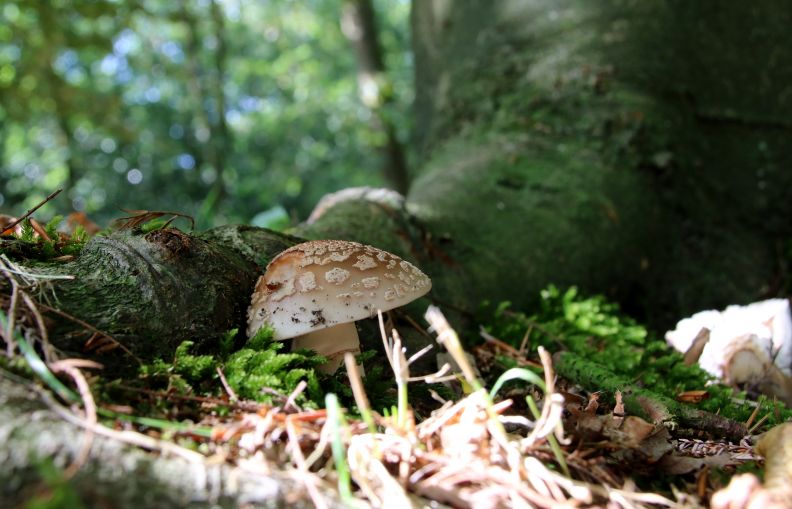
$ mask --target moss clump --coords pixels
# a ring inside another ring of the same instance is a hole
[[[295,402],[314,407],[322,401],[323,395],[314,369],[326,359],[310,351],[282,352],[284,343],[272,340],[272,330],[267,328],[260,331],[239,350],[231,352],[237,329],[229,331],[220,342],[218,355],[194,354],[190,352],[194,345],[192,341],[183,341],[177,348],[172,362],[158,360],[141,368],[142,377],[153,379],[159,378],[165,381],[169,390],[175,390],[182,394],[216,395],[220,390],[218,367],[223,372],[229,385],[240,398],[273,404],[278,394],[287,395],[294,391],[302,379],[306,381],[307,387]]]
[[[63,216],[54,216],[43,228],[47,238],[39,236],[28,218],[21,223],[21,232],[3,236],[0,246],[0,253],[7,255],[11,258],[44,261],[63,256],[75,256],[80,252],[90,237],[82,225],[77,225],[74,231],[70,234],[59,232],[58,227],[63,220]]]
[[[326,361],[323,357],[307,350],[300,350],[295,352],[281,353],[284,343],[272,340],[272,331],[268,329],[260,331],[241,349],[230,355],[226,360],[223,368],[229,385],[243,398],[266,402],[271,402],[273,396],[272,392],[264,392],[263,388],[268,388],[279,393],[287,395],[295,390],[300,381],[305,380],[307,384],[306,392],[300,395],[298,400],[313,406],[322,400],[323,395],[314,368]]]
[[[488,328],[489,333],[518,348],[528,331],[528,347],[534,349],[540,345],[552,352],[563,351],[569,352],[638,387],[643,387],[662,397],[673,399],[682,391],[706,389],[710,398],[696,405],[698,409],[714,412],[738,421],[746,421],[754,410],[752,404],[735,404],[735,393],[730,387],[712,383],[712,377],[697,365],[684,366],[682,355],[632,319],[621,314],[617,305],[600,296],[584,297],[573,287],[563,292],[553,285],[542,292],[540,310],[534,315],[510,311],[508,302],[498,306]],[[782,404],[760,399],[761,415],[770,414],[767,424],[772,425],[792,417],[792,412]]]

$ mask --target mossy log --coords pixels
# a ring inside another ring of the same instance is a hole
[[[710,433],[714,436],[738,442],[748,434],[747,428],[742,424],[718,415],[699,410],[689,405],[680,403],[669,398],[657,394],[646,388],[638,387],[630,381],[611,372],[600,365],[568,352],[560,352],[554,356],[554,367],[560,376],[576,383],[593,392],[602,392],[612,400],[616,391],[620,391],[628,414],[639,416],[653,423],[674,427],[680,425],[696,430]]]
[[[274,468],[267,476],[225,464],[182,457],[166,453],[154,454],[131,446],[116,439],[95,435],[89,437],[84,429],[65,420],[44,403],[37,392],[24,383],[7,378],[0,373],[0,456],[0,508],[24,507],[31,499],[49,500],[59,490],[58,499],[64,500],[62,507],[130,508],[177,507],[206,508],[234,508],[242,506],[267,508],[294,507],[314,507],[299,477]],[[68,482],[62,477],[65,470],[79,457],[86,439],[92,441],[91,453],[86,462]],[[333,492],[318,487],[328,507],[344,507]],[[64,497],[71,494],[74,502]]]
[[[143,359],[168,358],[180,341],[193,340],[200,349],[234,328],[244,328],[246,310],[255,282],[270,258],[299,240],[290,236],[258,228],[227,226],[196,235],[189,234],[174,228],[166,228],[144,233],[131,229],[91,239],[79,255],[69,263],[37,263],[34,268],[39,273],[73,276],[72,280],[54,280],[35,295],[46,316],[51,318],[51,342],[59,350],[81,355],[88,338],[97,330],[112,337],[136,356]],[[92,328],[85,328],[80,322],[88,323]]]

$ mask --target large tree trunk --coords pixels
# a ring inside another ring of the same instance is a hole
[[[791,6],[782,2],[708,4],[679,1],[454,2],[423,0],[414,4],[412,20],[416,61],[416,138],[422,161],[405,201],[392,194],[361,190],[339,195],[323,204],[321,213],[298,229],[299,237],[352,239],[376,245],[413,261],[434,279],[432,297],[448,310],[458,310],[456,325],[483,300],[510,300],[518,307],[528,306],[548,283],[578,284],[588,291],[606,292],[659,325],[696,308],[750,300],[772,293],[780,266],[777,242],[790,237],[790,151],[784,147],[792,127],[792,81]],[[53,286],[59,307],[122,339],[138,356],[164,355],[183,338],[207,342],[233,326],[243,328],[244,312],[255,277],[271,257],[296,239],[246,227],[225,227],[194,237],[168,230],[154,234],[94,239],[77,260],[59,269],[79,276],[76,281]],[[59,347],[75,351],[84,339],[56,334],[52,339]],[[6,477],[21,465],[5,461]],[[11,410],[23,416],[30,410],[21,405]]]
[[[681,1],[616,2],[557,1],[552,3],[516,1],[451,3],[439,0],[414,3],[412,20],[416,63],[416,138],[422,162],[408,194],[406,207],[415,223],[432,236],[430,244],[412,245],[416,252],[430,256],[423,265],[435,279],[434,297],[465,309],[474,309],[480,300],[511,300],[518,308],[530,304],[547,283],[578,284],[588,291],[607,293],[655,325],[666,326],[685,312],[766,297],[778,291],[782,269],[782,241],[792,234],[789,218],[792,151],[786,148],[792,110],[791,66],[781,65],[792,57],[792,38],[788,29],[792,8],[783,2],[713,6]],[[380,228],[361,225],[367,206],[358,211],[342,209],[301,230],[304,235],[345,237],[377,243],[383,240]]]

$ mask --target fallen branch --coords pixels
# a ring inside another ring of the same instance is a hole
[[[42,201],[32,208],[28,210],[25,214],[6,226],[0,234],[0,235],[4,235],[8,232],[13,230],[16,226],[29,217],[37,210],[45,204],[50,201],[60,193],[62,192],[62,189],[58,189],[49,195]]]
[[[611,372],[602,366],[569,352],[559,352],[554,357],[554,365],[559,375],[592,391],[601,391],[611,394],[621,391],[626,410],[630,413],[659,424],[673,427],[676,423],[686,426],[737,442],[748,434],[746,426],[727,418],[690,407],[635,385],[630,381]]]

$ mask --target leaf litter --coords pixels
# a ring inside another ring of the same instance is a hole
[[[486,373],[500,368],[505,359],[512,364],[488,392],[477,368],[438,308],[430,308],[425,317],[448,359],[435,375],[412,377],[409,368],[417,355],[408,358],[395,327],[388,332],[381,317],[381,333],[397,388],[397,406],[381,413],[372,410],[353,357],[345,360],[356,413],[342,407],[334,395],[328,395],[324,409],[306,409],[296,402],[307,385],[300,382],[290,394],[275,393],[272,405],[238,397],[220,368],[216,369],[225,394],[218,397],[181,394],[150,389],[127,388],[142,398],[168,402],[179,417],[179,405],[198,405],[195,423],[133,415],[131,407],[95,400],[97,377],[86,373],[102,366],[80,359],[64,359],[49,345],[45,323],[31,294],[48,282],[48,276],[25,268],[3,255],[0,259],[0,271],[10,291],[0,296],[4,357],[9,360],[22,356],[43,385],[58,395],[37,387],[42,400],[64,419],[86,430],[83,449],[64,473],[68,479],[88,461],[93,435],[100,435],[138,447],[186,458],[194,462],[222,461],[261,476],[277,471],[290,472],[304,484],[306,496],[319,508],[335,504],[326,494],[333,491],[344,504],[356,507],[424,507],[439,503],[454,507],[704,507],[709,499],[714,507],[787,507],[790,501],[790,423],[773,428],[753,447],[751,435],[734,444],[718,437],[687,436],[672,422],[654,421],[627,411],[622,394],[616,390],[610,403],[600,393],[557,378],[550,354],[542,346],[530,347],[532,330],[546,334],[556,346],[565,340],[533,323],[516,348],[483,329],[484,343],[473,350],[479,368]],[[455,400],[446,401],[425,418],[417,417],[408,397],[409,383],[445,381],[461,393]],[[764,455],[767,467],[764,486],[753,473],[735,475],[728,486],[712,472],[756,463]],[[123,347],[112,337],[83,323],[90,333],[93,352]],[[138,213],[121,226],[134,227],[168,213]],[[679,391],[679,399],[694,404],[708,397],[700,390]],[[768,414],[754,424],[759,405],[745,424],[758,429]],[[25,235],[48,242],[35,227]],[[658,485],[650,480],[664,475]],[[539,358],[527,358],[532,350]]]

